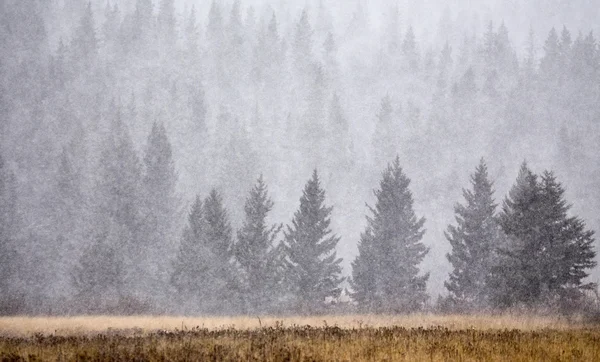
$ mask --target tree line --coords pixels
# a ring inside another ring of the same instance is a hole
[[[316,169],[303,189],[299,207],[288,225],[269,223],[269,213],[273,206],[265,180],[260,176],[246,197],[243,225],[234,233],[221,193],[214,188],[204,199],[197,195],[187,215],[180,238],[176,241],[169,237],[176,224],[178,202],[174,187],[176,176],[167,136],[161,123],[153,126],[141,168],[117,111],[101,164],[103,169],[95,187],[97,195],[91,212],[86,207],[68,158],[61,159],[62,177],[56,181],[61,193],[59,207],[65,222],[75,222],[85,214],[94,219],[94,228],[84,235],[62,234],[53,246],[62,248],[57,265],[68,267],[73,290],[62,313],[138,313],[147,312],[219,315],[285,313],[313,314],[344,310],[380,313],[409,313],[424,310],[428,305],[426,286],[429,275],[421,271],[420,264],[429,250],[422,242],[425,219],[415,215],[409,177],[404,174],[398,157],[382,172],[374,206],[368,206],[367,226],[360,237],[358,255],[353,262],[349,286],[352,303],[338,310],[345,278],[336,251],[340,238],[330,229],[332,207],[326,205],[325,193]],[[532,308],[546,307],[566,311],[585,299],[584,291],[598,287],[584,280],[594,265],[593,233],[579,217],[569,215],[562,185],[550,170],[536,176],[524,162],[514,184],[497,212],[486,164],[482,159],[471,178],[471,188],[463,190],[465,201],[455,207],[456,225],[449,225],[445,235],[453,250],[446,256],[454,268],[445,284],[449,295],[437,302],[442,310],[477,312],[521,307]],[[0,242],[2,261],[2,313],[18,312],[24,297],[12,287],[27,270],[19,263],[15,179],[0,157],[0,195],[1,199]],[[67,251],[78,243],[84,246],[77,261],[69,260]]]

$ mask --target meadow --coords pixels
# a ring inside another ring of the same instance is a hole
[[[0,361],[209,361],[213,360],[236,361],[444,361],[452,360],[469,361],[589,361],[600,360],[600,326],[571,319],[525,316],[461,316],[451,315],[373,316],[352,316],[286,317],[221,317],[200,318],[147,316],[125,317],[100,316],[86,317],[12,317],[0,318]]]

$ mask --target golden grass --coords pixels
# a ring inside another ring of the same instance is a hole
[[[38,335],[28,338],[0,337],[0,361],[224,361],[596,361],[600,360],[600,329],[564,329],[518,330],[470,329],[454,330],[443,328],[366,327],[355,329],[332,327],[305,327],[242,329],[231,328],[218,330],[194,329],[186,331],[149,333],[145,335],[129,336],[118,334],[101,334],[93,336],[46,336]]]
[[[417,314],[405,316],[357,315],[337,316],[289,317],[188,317],[166,316],[85,316],[63,317],[30,317],[24,316],[0,318],[0,336],[24,337],[36,334],[68,336],[73,335],[91,335],[101,333],[123,333],[144,334],[162,330],[172,331],[199,328],[213,330],[232,328],[239,330],[250,330],[262,327],[276,327],[311,326],[316,327],[335,326],[346,329],[371,327],[375,328],[384,327],[425,328],[440,327],[452,330],[487,330],[516,329],[524,331],[532,331],[544,329],[563,330],[580,328],[583,324],[580,322],[557,317],[522,316],[504,315],[495,316],[483,315],[446,315]]]

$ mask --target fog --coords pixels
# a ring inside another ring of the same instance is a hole
[[[448,293],[444,285],[452,268],[445,255],[453,250],[444,233],[455,222],[454,206],[463,200],[463,189],[471,188],[470,177],[483,157],[499,208],[518,176],[523,161],[537,174],[551,169],[564,188],[570,215],[581,217],[591,231],[600,227],[600,169],[598,165],[600,114],[600,50],[594,36],[599,32],[600,2],[588,0],[566,1],[433,1],[197,1],[93,0],[88,7],[82,0],[5,0],[0,3],[0,145],[3,207],[3,261],[7,269],[3,292],[24,307],[20,313],[68,313],[86,309],[74,301],[82,291],[103,284],[105,296],[126,287],[146,310],[181,313],[195,310],[166,307],[171,304],[190,304],[177,299],[169,281],[190,220],[188,216],[198,196],[203,201],[214,188],[220,193],[230,221],[231,244],[237,244],[238,231],[244,227],[244,206],[252,187],[261,174],[273,204],[266,223],[290,225],[306,184],[316,168],[327,206],[332,206],[330,230],[340,238],[335,248],[342,267],[342,287],[351,292],[352,263],[358,255],[358,242],[367,225],[384,170],[397,156],[403,173],[409,178],[415,216],[425,218],[423,242],[430,250],[418,266],[421,274],[431,273],[426,285],[430,305]],[[77,276],[101,254],[123,267],[97,266],[122,287]],[[109,252],[94,248],[103,237],[115,245],[138,238],[143,243]],[[561,49],[554,65],[547,39],[555,28]],[[593,267],[586,282],[599,282],[600,272]],[[153,179],[149,169],[165,162]],[[280,232],[273,242],[285,239]]]

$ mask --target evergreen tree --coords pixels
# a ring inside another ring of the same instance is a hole
[[[54,294],[66,299],[70,296],[72,283],[70,283],[73,270],[79,263],[83,250],[81,241],[89,236],[89,228],[87,221],[88,204],[83,188],[83,177],[75,162],[74,151],[74,145],[63,147],[60,157],[52,192],[49,199],[51,210],[50,216],[51,224],[46,233],[54,240],[51,249],[46,254],[44,258],[49,268],[54,271]]]
[[[80,69],[86,69],[90,66],[91,62],[95,60],[98,49],[98,43],[91,6],[91,2],[88,1],[87,5],[75,33],[71,46],[74,64],[80,64]]]
[[[199,32],[197,24],[196,11],[195,7],[193,4],[190,13],[185,22],[184,34],[185,38],[186,49],[188,53],[188,57],[192,63],[195,60],[198,53],[199,39]]]
[[[235,263],[234,246],[231,227],[228,214],[223,205],[223,201],[222,197],[217,190],[213,189],[204,201],[204,217],[206,224],[206,228],[205,233],[207,246],[217,262],[216,268],[213,273],[217,278],[224,281],[224,287],[219,290],[212,290],[217,298],[222,301],[221,307],[224,312],[230,315],[234,313],[238,313],[241,306],[241,284],[239,278],[239,271]]]
[[[320,312],[324,310],[324,304],[328,298],[337,298],[341,291],[340,284],[343,280],[341,276],[341,258],[337,258],[335,250],[340,237],[333,235],[329,227],[332,208],[324,205],[325,197],[325,192],[321,187],[317,172],[315,169],[312,177],[305,186],[300,202],[300,208],[295,213],[291,224],[284,233],[284,247],[289,265],[289,282],[300,312],[309,313]]]
[[[380,188],[374,192],[377,200],[374,208],[368,207],[373,215],[367,217],[367,229],[362,233],[358,248],[359,254],[352,264],[352,278],[353,297],[361,309],[371,312],[381,313],[394,312],[413,312],[422,308],[428,297],[426,293],[426,283],[430,274],[420,275],[418,265],[429,251],[421,242],[424,232],[423,227],[425,219],[416,217],[413,208],[413,198],[409,188],[410,180],[403,174],[398,156],[383,173]]]
[[[150,42],[154,37],[154,25],[155,25],[153,13],[153,5],[152,0],[136,0],[135,9],[132,21],[132,35],[133,44],[129,44],[142,53],[147,49]]]
[[[292,46],[294,59],[294,63],[300,75],[307,76],[311,67],[312,42],[313,32],[309,22],[307,9],[305,8],[302,12],[300,19],[296,25]]]
[[[14,174],[10,171],[2,156],[0,154],[0,315],[12,314],[19,311],[19,306],[15,297],[14,282],[15,284],[14,275],[19,267],[19,263],[16,245],[17,240],[17,236],[16,232],[18,227],[17,214],[17,203],[16,182]]]
[[[457,226],[449,226],[445,236],[452,246],[452,252],[446,255],[453,267],[449,280],[445,284],[458,310],[468,311],[479,310],[488,306],[488,283],[495,261],[495,249],[499,247],[500,231],[495,214],[496,204],[494,203],[492,183],[488,178],[487,166],[482,158],[471,179],[472,190],[462,190],[466,202],[464,205],[458,204],[454,207]]]
[[[120,12],[117,4],[115,3],[112,7],[108,1],[107,1],[106,7],[104,13],[104,18],[105,18],[102,30],[102,33],[105,43],[109,43],[114,41],[117,38],[120,19]]]
[[[198,195],[188,216],[188,223],[183,233],[179,250],[173,266],[173,272],[171,276],[171,282],[177,291],[177,304],[180,309],[176,312],[193,313],[218,314],[223,312],[222,292],[228,287],[228,280],[215,273],[223,267],[210,245],[207,232],[208,226],[202,201]]]
[[[222,46],[222,42],[224,39],[224,28],[223,19],[220,6],[219,6],[217,1],[213,0],[210,8],[208,16],[207,35],[209,41],[212,47],[217,47]]]
[[[157,20],[158,32],[160,38],[162,47],[170,48],[174,46],[177,39],[176,28],[175,9],[174,0],[161,0],[159,7]]]
[[[498,307],[506,307],[518,304],[532,307],[557,301],[568,308],[569,304],[581,297],[581,290],[595,288],[593,283],[584,284],[583,279],[588,275],[586,270],[595,266],[593,244],[593,231],[586,230],[584,222],[580,219],[567,214],[570,207],[564,199],[564,190],[552,172],[545,171],[540,179],[523,164],[516,182],[503,204],[503,210],[499,217],[501,226],[508,237],[508,242],[500,251],[504,255],[496,268],[496,284],[494,289],[497,293],[495,301]]]
[[[124,257],[125,269],[128,280],[130,291],[135,294],[145,289],[143,285],[138,284],[137,280],[142,272],[138,267],[143,248],[141,236],[142,216],[141,212],[142,200],[142,177],[140,163],[127,129],[121,118],[121,110],[114,105],[110,107],[117,109],[111,121],[110,134],[107,138],[100,155],[99,176],[95,189],[96,193],[96,223],[94,235],[105,234],[108,239],[108,244],[118,248],[117,252]]]
[[[148,283],[146,292],[156,297],[161,297],[159,290],[164,290],[168,280],[169,263],[176,251],[174,244],[176,229],[176,219],[178,212],[176,189],[177,176],[173,159],[171,145],[169,141],[163,124],[155,122],[148,138],[146,151],[144,156],[143,193],[144,201],[138,206],[144,208],[142,217],[144,225],[143,236],[145,245],[140,266],[145,272],[143,273],[144,279]]]
[[[402,52],[405,59],[406,64],[409,70],[413,72],[418,70],[419,58],[417,50],[417,46],[414,32],[412,26],[409,26],[404,38],[402,45]]]
[[[274,245],[282,225],[276,225],[268,226],[266,219],[273,206],[273,201],[268,197],[267,188],[261,175],[257,181],[256,185],[252,188],[245,204],[245,219],[242,227],[238,232],[238,240],[235,246],[235,257],[240,266],[243,273],[245,307],[247,313],[264,313],[276,307],[281,281],[281,254],[280,245]]]
[[[519,302],[527,302],[537,299],[536,291],[527,289],[533,284],[526,278],[535,277],[531,269],[536,261],[535,250],[535,242],[526,242],[532,232],[538,227],[535,217],[539,214],[539,186],[537,177],[523,162],[516,181],[503,203],[502,210],[498,217],[503,231],[507,236],[506,243],[498,250],[500,254],[500,260],[494,268],[493,282],[490,284],[495,293],[491,296],[493,305],[500,308],[509,307]],[[528,261],[524,259],[533,257],[535,259]]]
[[[549,80],[554,79],[558,79],[558,75],[560,70],[560,49],[558,36],[555,29],[552,28],[544,44],[544,55],[540,62],[540,74],[543,79]]]
[[[564,25],[561,34],[560,41],[558,47],[559,55],[559,59],[560,65],[562,70],[568,69],[571,56],[571,52],[573,43],[571,35],[568,29]]]

